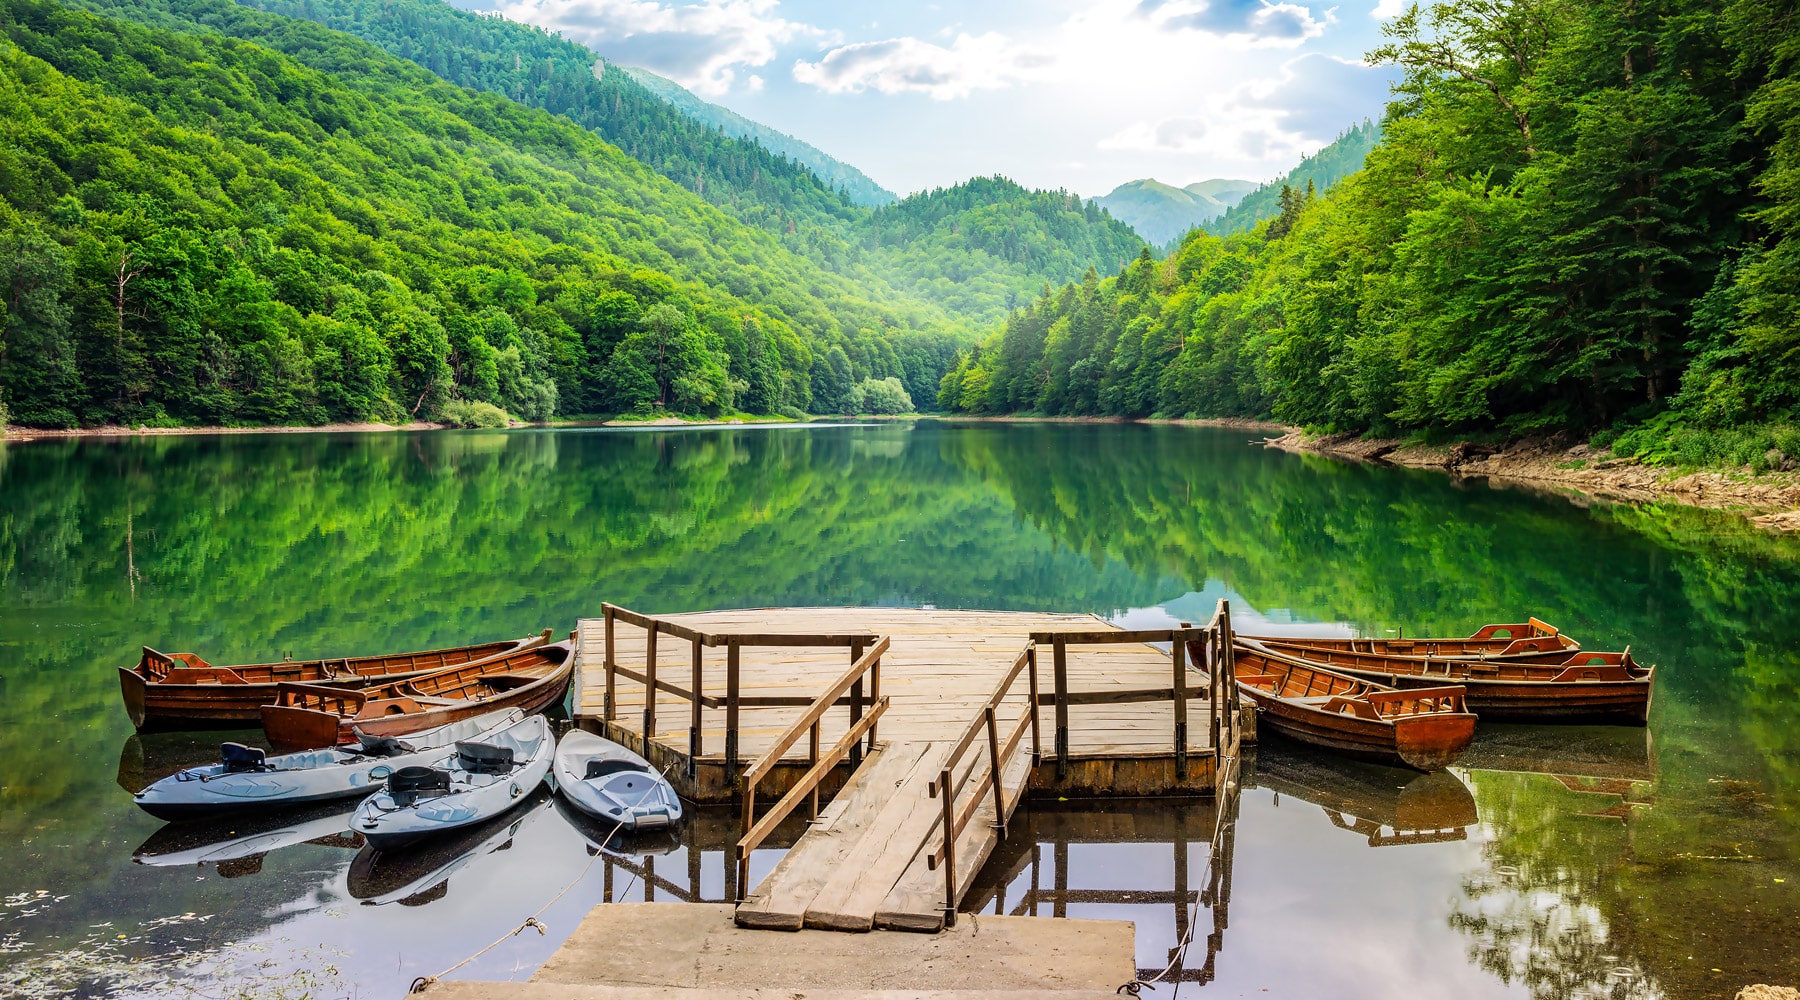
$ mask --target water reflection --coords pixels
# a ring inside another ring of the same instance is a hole
[[[447,896],[450,877],[466,866],[479,863],[504,864],[507,859],[499,856],[513,849],[517,833],[534,812],[541,813],[549,807],[552,794],[543,784],[508,812],[471,827],[436,835],[402,850],[380,851],[365,843],[348,868],[346,884],[349,895],[365,905],[397,904],[419,907]]]
[[[1379,847],[1467,840],[1469,828],[1478,821],[1476,802],[1466,785],[1448,770],[1424,774],[1341,757],[1288,741],[1269,740],[1273,746],[1267,753],[1260,748],[1248,758],[1244,779],[1246,787],[1261,788],[1319,805],[1333,826],[1364,837],[1370,847]]]
[[[362,837],[348,829],[357,803],[353,800],[298,810],[244,815],[225,818],[171,822],[151,836],[133,852],[132,859],[139,864],[160,867],[215,864],[221,877],[235,878],[260,872],[262,857],[271,851],[306,843],[355,850],[363,846]]]
[[[1334,807],[1350,833],[1290,791],[1246,788],[1234,876],[1232,947],[1219,981],[1260,991],[1250,969],[1275,968],[1325,994],[1374,995],[1393,979],[1360,955],[1419,972],[1421,993],[1555,997],[1559,975],[1518,958],[1506,893],[1599,916],[1610,952],[1569,951],[1569,982],[1603,983],[1606,954],[1670,997],[1727,995],[1746,982],[1800,982],[1800,736],[1791,718],[1800,672],[1800,539],[1770,538],[1725,515],[1667,507],[1590,507],[1452,482],[1438,474],[1358,467],[1249,448],[1248,434],[1185,427],[921,425],[769,432],[735,430],[258,436],[45,442],[7,448],[0,472],[0,760],[0,898],[42,890],[65,900],[0,924],[46,956],[109,920],[137,926],[187,912],[213,916],[200,935],[212,943],[296,938],[352,953],[337,963],[360,991],[391,992],[499,936],[578,878],[549,916],[562,929],[603,898],[730,898],[729,817],[666,854],[613,860],[586,834],[535,810],[493,862],[458,869],[444,898],[422,907],[359,907],[347,888],[348,850],[311,841],[259,855],[257,878],[132,863],[131,854],[160,828],[120,791],[214,755],[222,733],[129,738],[112,669],[148,641],[239,662],[297,653],[423,648],[571,623],[607,598],[652,612],[774,604],[903,604],[1193,616],[1193,594],[1283,623],[1336,622],[1363,634],[1464,631],[1499,614],[1538,613],[1597,648],[1625,646],[1661,666],[1650,726],[1633,749],[1600,732],[1558,731],[1558,744],[1534,745],[1523,728],[1482,751],[1489,726],[1458,773],[1478,808],[1462,839],[1370,847],[1359,820],[1420,833],[1411,800]],[[1174,842],[1108,845],[1068,842],[1071,887],[1173,890]],[[510,941],[474,969],[504,978],[554,949],[555,937]],[[1145,937],[1144,967],[1161,965],[1175,940],[1173,906],[1161,906]],[[1464,900],[1465,925],[1450,927],[1446,900]],[[1109,904],[1064,901],[1070,912],[1114,912]],[[1054,887],[1052,846],[1040,874]]]

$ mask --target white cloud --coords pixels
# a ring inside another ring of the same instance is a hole
[[[1278,127],[1303,139],[1322,144],[1366,116],[1379,118],[1396,75],[1391,67],[1378,66],[1318,53],[1309,53],[1286,61],[1278,77],[1243,84],[1233,94],[1227,105],[1274,114]]]
[[[776,15],[777,0],[704,0],[694,3],[665,3],[660,0],[499,0],[498,12],[511,19],[538,25],[584,43],[615,62],[643,66],[700,93],[716,95],[728,92],[738,80],[739,68],[764,66],[775,58],[781,45],[802,38],[827,39],[826,32]],[[753,90],[758,86],[754,75],[745,83]]]
[[[948,48],[910,36],[844,45],[831,49],[815,62],[797,60],[792,71],[796,80],[831,93],[853,93],[871,89],[887,94],[919,91],[938,101],[962,98],[976,90],[999,89],[1036,77],[1053,61],[1047,54],[1015,45],[1002,35],[990,32],[979,35],[958,34]]]
[[[1133,12],[1138,16],[1149,20],[1162,30],[1172,32],[1198,32],[1241,41],[1251,45],[1293,47],[1318,36],[1336,19],[1331,9],[1316,17],[1310,8],[1296,3],[1265,0],[1141,0]]]
[[[1205,140],[1210,130],[1206,119],[1188,116],[1170,118],[1155,122],[1135,122],[1097,144],[1099,149],[1159,151],[1190,153],[1205,151],[1208,147]]]
[[[1371,12],[1371,16],[1378,19],[1385,19],[1395,17],[1404,12],[1404,0],[1379,0],[1378,4]]]

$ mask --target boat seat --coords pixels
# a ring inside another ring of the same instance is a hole
[[[359,739],[361,753],[368,756],[391,757],[398,757],[416,752],[416,747],[397,738],[366,734],[358,727],[352,726],[352,732]]]
[[[261,749],[234,742],[221,743],[220,751],[221,759],[227,773],[243,773],[273,770],[266,762],[266,752]]]
[[[513,747],[470,741],[460,741],[455,744],[459,761],[464,770],[478,774],[504,774],[513,770],[515,764]]]
[[[644,769],[630,761],[614,759],[593,759],[588,761],[583,779],[594,779],[617,773],[628,771],[640,772]]]
[[[403,806],[415,804],[419,799],[447,795],[451,789],[451,776],[447,771],[423,766],[407,766],[394,771],[387,779],[387,790],[397,805]]]

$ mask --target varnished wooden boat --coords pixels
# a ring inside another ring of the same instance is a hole
[[[359,689],[288,683],[280,685],[275,702],[262,708],[261,717],[269,742],[281,747],[312,748],[357,742],[359,733],[369,736],[401,736],[505,708],[518,708],[529,716],[562,700],[571,678],[574,658],[572,640],[565,640],[430,673],[404,681]]]
[[[1544,722],[1619,722],[1643,726],[1646,722],[1651,698],[1654,668],[1637,664],[1628,650],[1621,652],[1578,651],[1548,662],[1513,659],[1464,659],[1448,657],[1386,655],[1357,651],[1295,645],[1285,640],[1260,640],[1261,645],[1276,652],[1303,658],[1349,676],[1402,688],[1432,687],[1447,684],[1463,684],[1469,709],[1489,720]]]
[[[540,634],[519,639],[445,649],[375,656],[223,666],[215,666],[193,653],[164,654],[146,646],[136,667],[119,667],[121,690],[128,715],[137,730],[258,723],[261,707],[274,702],[281,682],[350,687],[404,680],[450,667],[512,653],[547,643],[552,632],[546,630]]]
[[[1276,636],[1242,636],[1262,644],[1285,649],[1301,648],[1337,652],[1358,652],[1378,655],[1539,662],[1561,662],[1579,651],[1582,645],[1554,627],[1534,617],[1523,624],[1489,624],[1467,637],[1455,638],[1323,638]]]
[[[1452,764],[1473,738],[1476,716],[1465,709],[1463,686],[1452,684],[1405,690],[1339,673],[1316,663],[1279,653],[1239,636],[1234,646],[1237,682],[1242,695],[1257,703],[1258,723],[1300,741],[1382,763],[1396,763],[1423,771],[1437,770]]]

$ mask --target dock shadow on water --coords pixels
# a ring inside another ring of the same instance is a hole
[[[1425,777],[1340,762],[1266,739],[1222,825],[1212,802],[1033,803],[980,877],[974,909],[1134,919],[1141,975],[1161,970],[1192,927],[1174,977],[1183,990],[1252,995],[1537,997],[1719,997],[1756,982],[1800,985],[1800,731],[1791,721],[1800,680],[1800,540],[1763,536],[1730,516],[1670,507],[1589,506],[1406,470],[1358,467],[1252,448],[1244,431],[1107,425],[945,425],[878,427],[146,438],[8,444],[0,475],[0,883],[0,995],[389,996],[500,941],[457,976],[527,978],[592,908],[609,900],[731,900],[736,815],[698,809],[675,842],[607,843],[539,798],[467,838],[411,857],[375,858],[330,810],[169,829],[136,809],[127,792],[255,733],[131,734],[115,674],[145,643],[231,662],[439,647],[569,627],[608,600],[650,613],[778,605],[902,605],[1096,613],[1136,628],[1200,619],[1224,596],[1243,630],[1375,635],[1465,634],[1484,622],[1536,613],[1598,649],[1625,647],[1659,669],[1649,728],[1482,726],[1471,752],[1451,771]],[[767,874],[797,828],[752,859],[751,879]],[[543,934],[510,932],[550,901]]]

